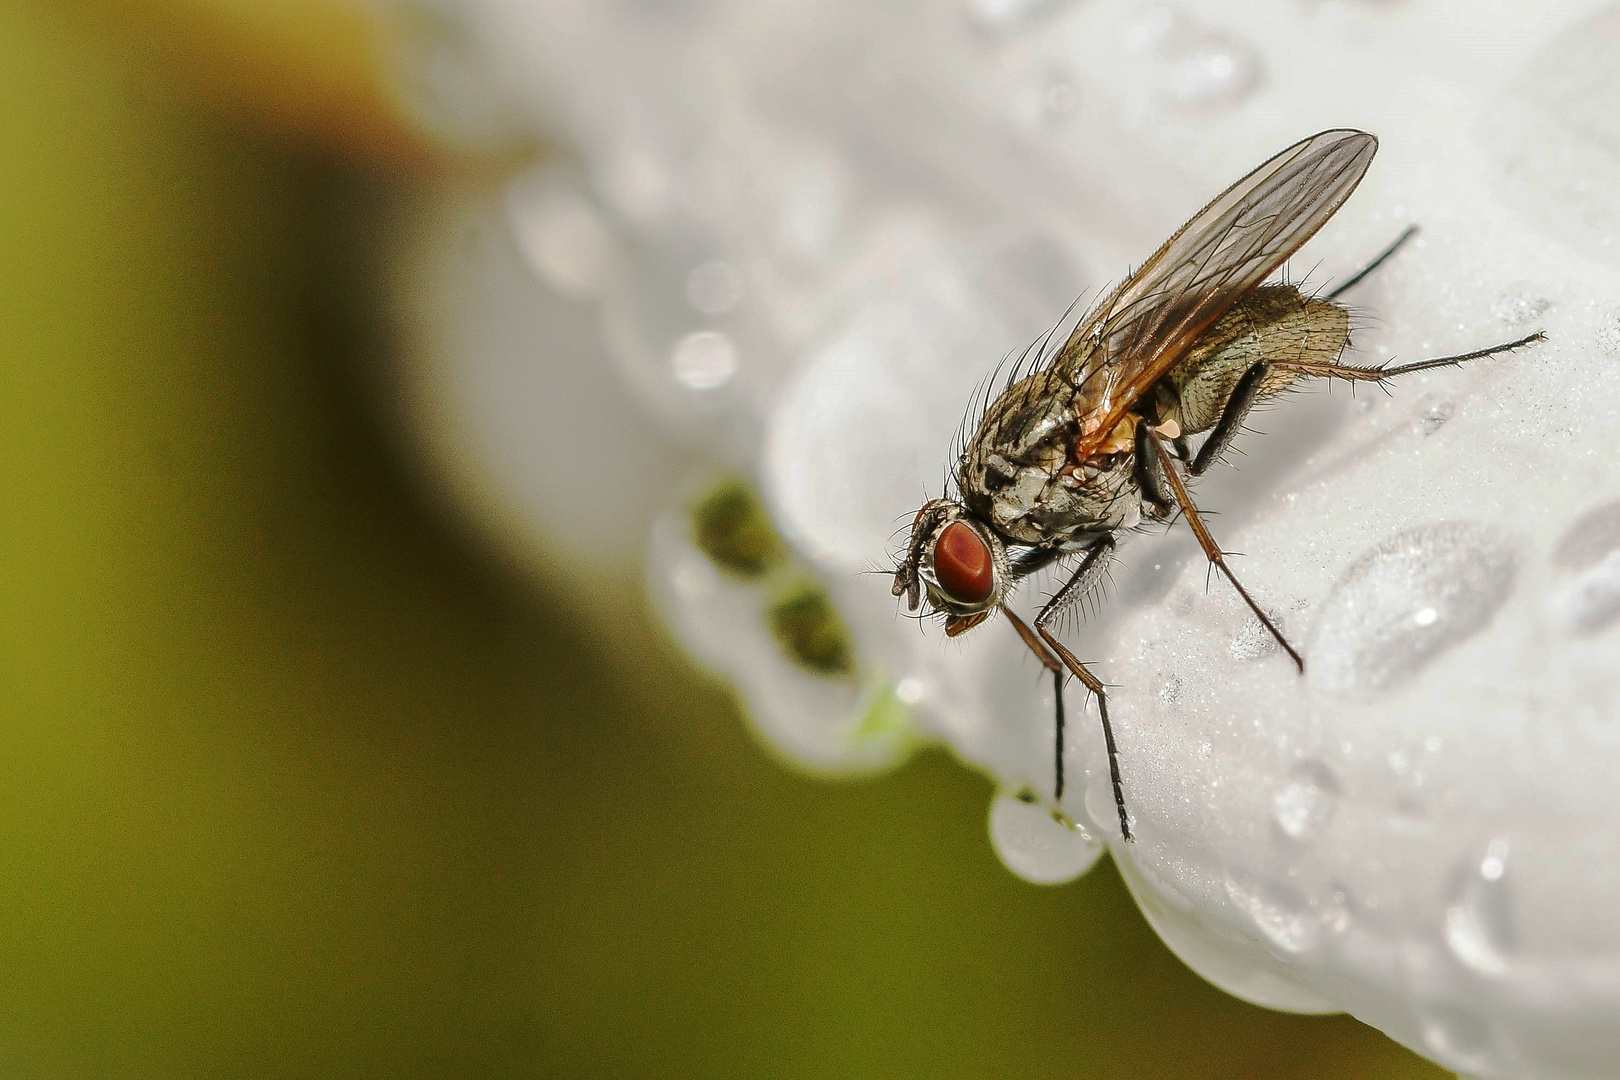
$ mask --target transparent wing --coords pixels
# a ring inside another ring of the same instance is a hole
[[[1364,176],[1378,145],[1374,135],[1354,130],[1328,130],[1290,146],[1241,179],[1200,211],[1080,323],[1051,363],[1082,393],[1089,416],[1076,453],[1082,459],[1103,443],[1134,402],[1180,358],[1201,333],[1305,243],[1340,207]]]

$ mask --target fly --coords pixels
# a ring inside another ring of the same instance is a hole
[[[914,612],[924,598],[954,638],[1001,612],[1052,676],[1055,689],[1055,802],[1064,795],[1064,682],[1071,673],[1097,698],[1122,836],[1133,842],[1104,684],[1055,636],[1052,623],[1098,585],[1123,531],[1169,522],[1179,510],[1204,552],[1303,675],[1304,659],[1236,578],[1191,499],[1187,484],[1221,460],[1254,405],[1309,377],[1381,383],[1400,375],[1500,354],[1544,339],[1542,332],[1472,352],[1392,366],[1359,367],[1339,363],[1350,337],[1350,312],[1336,299],[1386,260],[1417,230],[1410,228],[1365,267],[1325,296],[1307,296],[1295,285],[1265,281],[1331,217],[1356,189],[1376,153],[1377,138],[1356,130],[1329,130],[1304,139],[1269,159],[1213,200],[1077,324],[1060,349],[1014,371],[1002,393],[988,405],[954,467],[957,497],[931,500],[918,511],[891,590]],[[1065,583],[1028,623],[1007,605],[1017,583],[1041,568],[1074,563]]]

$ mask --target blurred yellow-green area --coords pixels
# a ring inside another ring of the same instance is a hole
[[[0,636],[0,1073],[17,1077],[644,1076],[1438,1077],[1441,1073],[1350,1018],[1298,1018],[1253,1009],[1201,983],[1154,939],[1108,864],[1066,889],[1029,887],[999,868],[984,835],[987,784],[936,752],[883,782],[835,786],[786,774],[755,748],[723,692],[686,669],[640,608],[600,610],[554,575],[538,588],[480,555],[402,470],[362,388],[376,350],[346,271],[357,237],[333,226],[338,203],[433,179],[427,145],[394,117],[378,81],[371,14],[333,1],[54,4],[0,4]]]

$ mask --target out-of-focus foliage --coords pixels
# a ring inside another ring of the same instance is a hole
[[[1110,872],[1058,891],[1030,888],[1000,870],[983,839],[984,784],[934,755],[878,785],[835,787],[790,777],[758,753],[718,694],[681,670],[635,610],[583,614],[562,580],[539,595],[469,555],[390,462],[355,391],[354,359],[364,345],[339,284],[338,207],[369,196],[365,185],[303,149],[205,104],[141,38],[200,15],[195,4],[109,34],[108,24],[14,3],[0,13],[0,610],[0,1066],[8,1075],[66,1077],[545,1075],[1420,1077],[1437,1072],[1353,1021],[1282,1017],[1239,1004],[1198,981],[1157,943]]]

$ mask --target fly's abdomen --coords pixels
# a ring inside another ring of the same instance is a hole
[[[1307,298],[1291,284],[1258,287],[1205,332],[1166,378],[1179,400],[1179,425],[1187,435],[1207,431],[1217,423],[1240,377],[1258,362],[1277,360],[1331,362],[1339,356],[1348,341],[1349,315],[1346,309],[1329,301]],[[1295,377],[1275,369],[1260,391],[1267,395],[1282,391]]]

